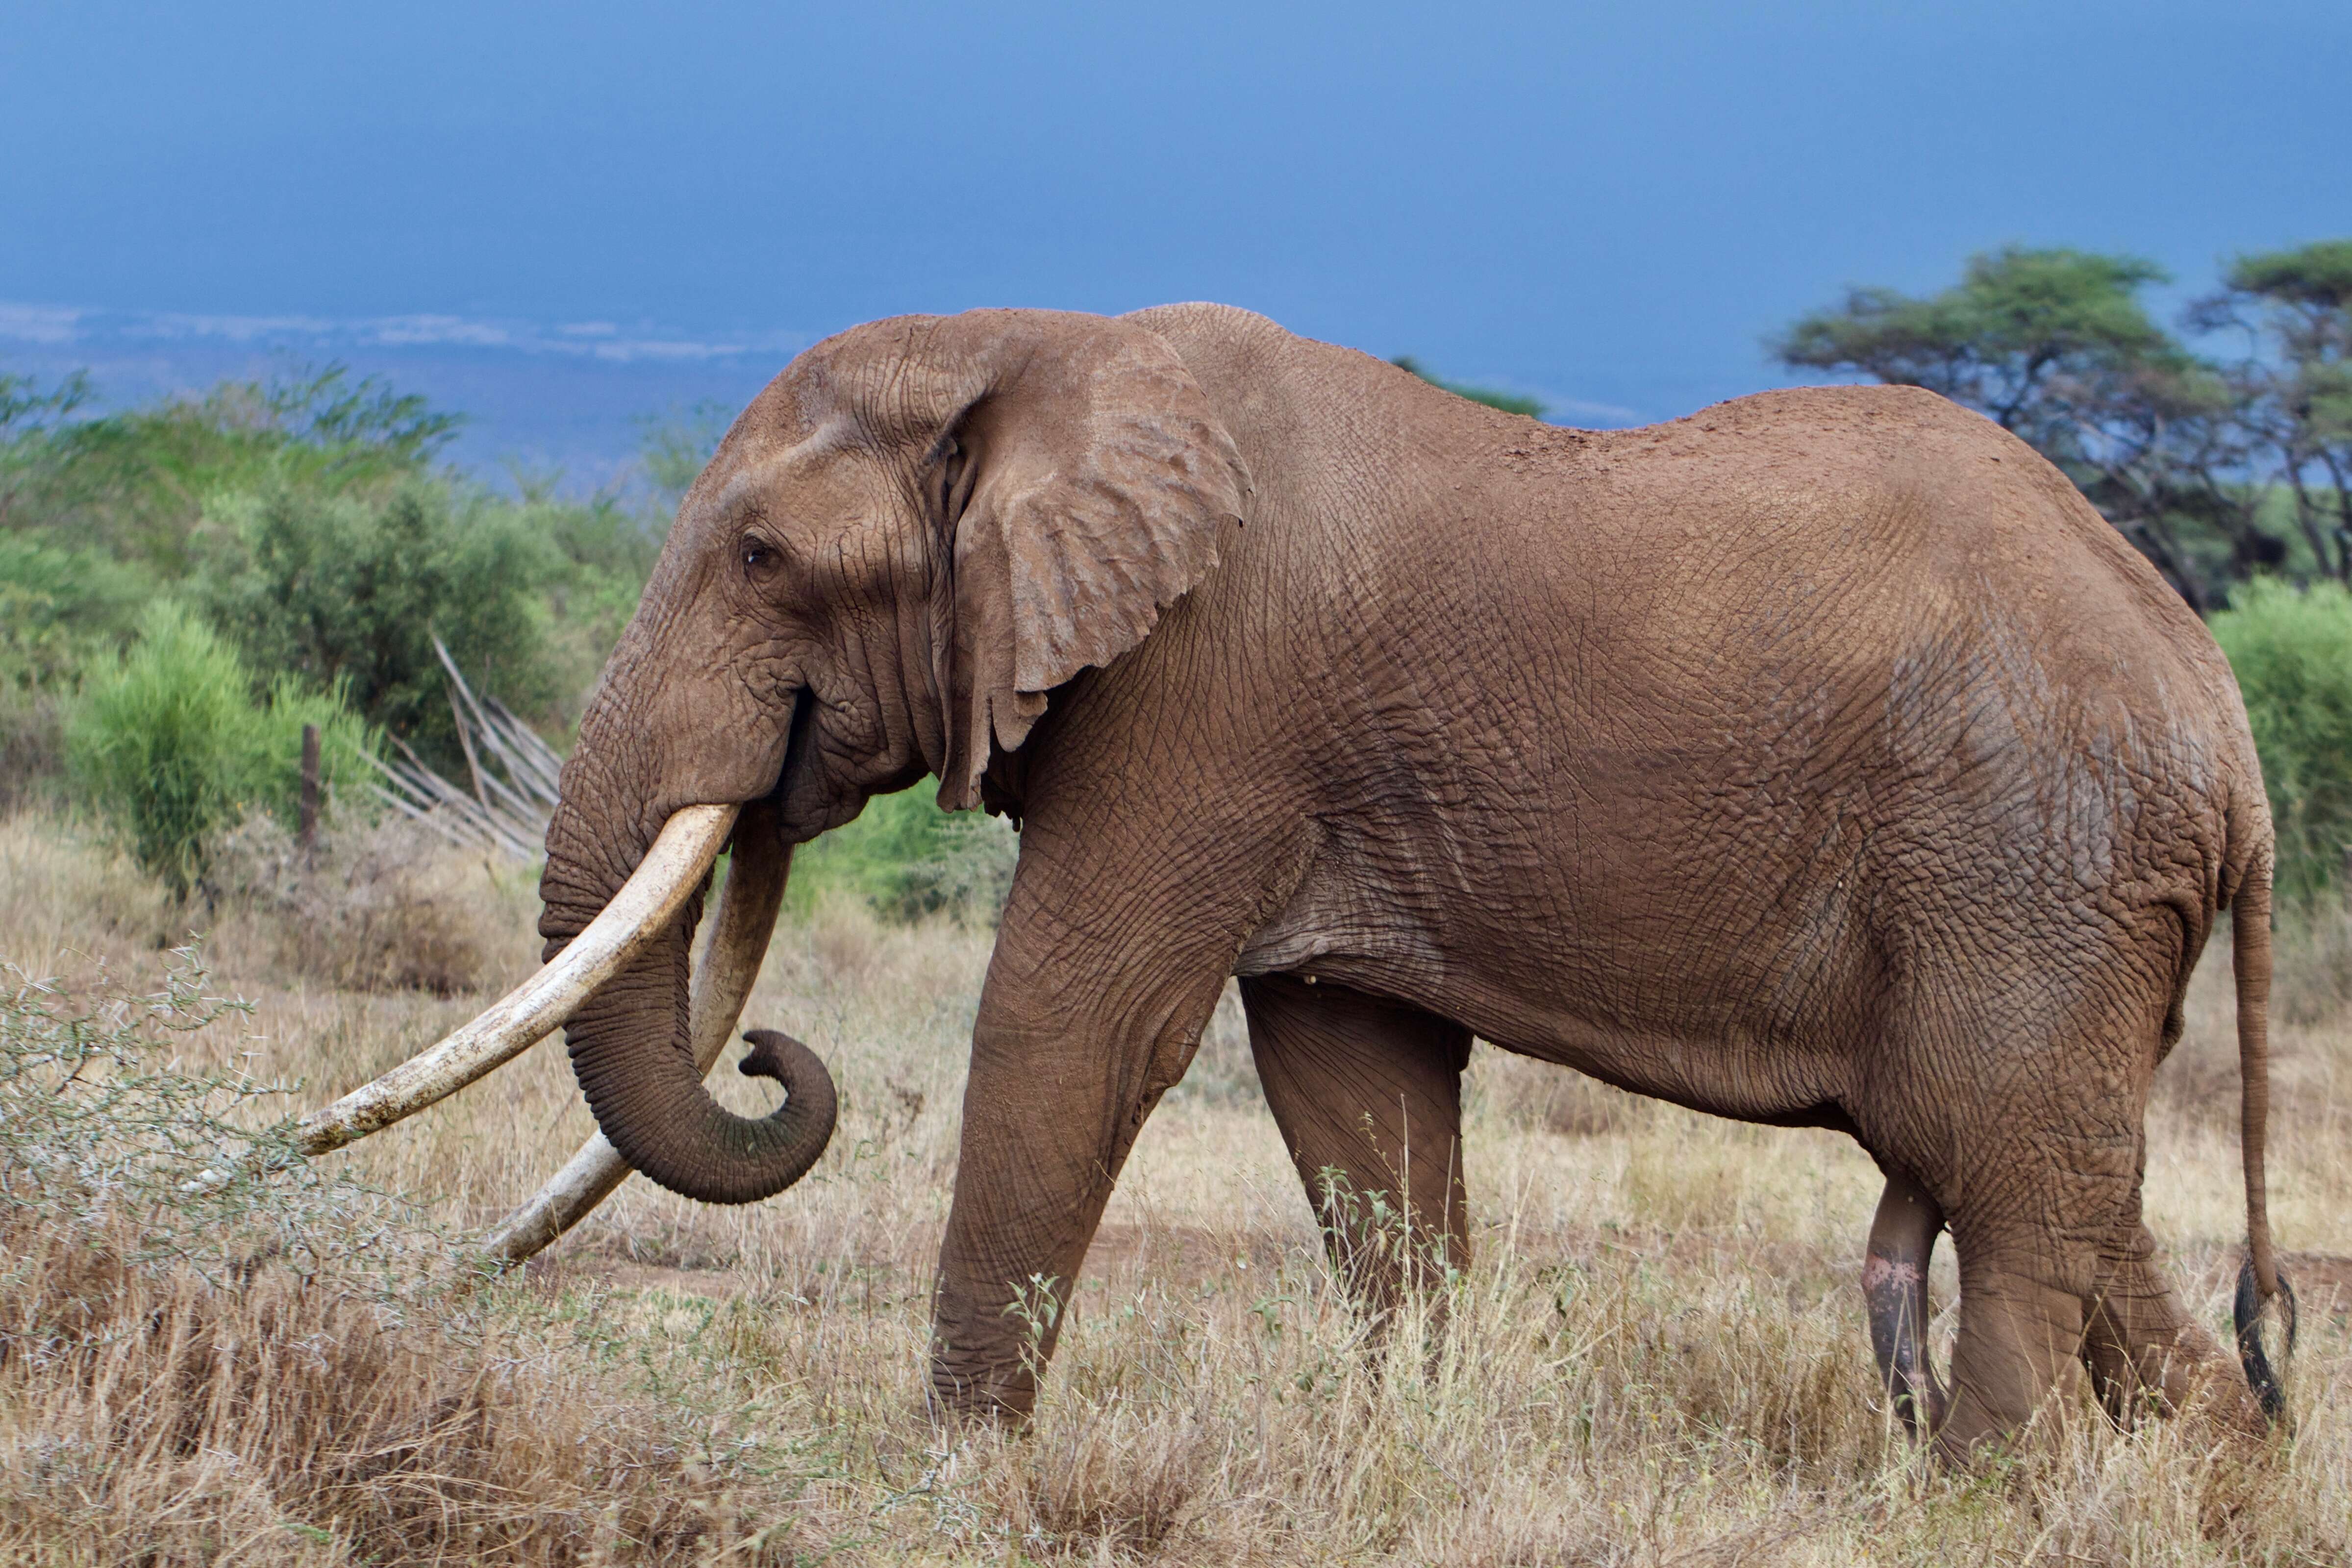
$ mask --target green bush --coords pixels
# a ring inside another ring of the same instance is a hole
[[[121,651],[135,628],[138,610],[152,590],[144,573],[103,557],[64,548],[32,536],[0,531],[0,682],[26,689],[53,689],[78,685],[82,669],[98,651]]]
[[[551,730],[568,728],[577,716],[572,706],[585,695],[635,609],[666,536],[667,517],[642,508],[626,507],[608,494],[583,501],[562,501],[551,493],[528,491],[512,507],[514,526],[547,542],[554,553],[555,569],[543,589],[549,631],[541,660],[554,683],[561,709],[537,715],[541,726]],[[516,700],[502,690],[497,694],[512,706]]]
[[[257,707],[253,730],[255,740],[245,792],[247,807],[266,810],[290,831],[299,821],[301,739],[305,726],[314,726],[320,730],[321,806],[331,809],[339,799],[349,811],[362,800],[374,772],[365,758],[376,749],[376,736],[362,716],[354,713],[341,685],[321,691],[307,688],[289,675],[275,679],[265,701]]]
[[[325,786],[350,785],[370,737],[335,694],[306,694],[282,676],[267,703],[255,702],[251,676],[233,650],[187,611],[167,601],[152,607],[142,621],[139,643],[112,674],[92,677],[66,737],[69,762],[89,801],[122,841],[136,862],[183,898],[201,883],[220,834],[257,806],[289,819],[299,810],[300,735],[305,723],[320,726]]]
[[[86,666],[106,668],[131,639],[138,608],[165,583],[224,635],[251,670],[291,676],[309,691],[341,687],[364,717],[411,744],[445,774],[464,771],[432,638],[441,636],[467,675],[551,737],[567,729],[635,604],[662,542],[677,490],[698,468],[722,423],[709,409],[646,427],[647,482],[572,500],[559,496],[560,475],[510,474],[518,494],[506,497],[432,465],[459,421],[381,382],[331,367],[269,381],[226,382],[205,393],[93,416],[94,385],[80,374],[52,385],[0,371],[0,805],[56,773],[58,719]]]
[[[98,995],[81,994],[0,965],[0,1191],[7,1194],[7,1221],[95,1231],[110,1210],[133,1219],[138,1245],[130,1261],[188,1260],[216,1279],[236,1262],[227,1237],[239,1229],[247,1247],[264,1239],[331,1247],[338,1228],[299,1236],[280,1228],[310,1201],[343,1190],[361,1195],[347,1175],[315,1172],[293,1148],[293,1117],[249,1114],[290,1097],[288,1085],[263,1083],[246,1072],[188,1066],[181,1040],[253,1006],[216,995],[194,949],[182,947],[165,956],[163,991],[140,996],[97,977]]]
[[[1009,888],[1018,841],[1007,823],[977,812],[948,813],[937,807],[935,782],[928,781],[912,789],[870,800],[859,817],[797,851],[788,887],[793,908],[804,915],[830,892],[861,898],[887,918],[908,920],[937,913],[992,922]]]
[[[194,601],[253,668],[285,673],[315,691],[341,687],[364,719],[405,738],[446,773],[463,769],[446,696],[446,678],[431,644],[438,634],[469,679],[526,715],[545,715],[562,692],[563,678],[550,653],[547,587],[566,570],[564,558],[543,528],[532,528],[530,509],[458,494],[446,483],[414,478],[380,496],[340,494],[288,482],[215,501],[200,537]]]
[[[2338,884],[2347,851],[2352,848],[2352,593],[2331,580],[2301,590],[2274,580],[2255,580],[2234,591],[2232,607],[2211,617],[2211,630],[2231,662],[2244,697],[2275,822],[2278,846],[2277,885],[2288,898],[2306,899]]]
[[[148,588],[144,574],[101,557],[61,549],[27,535],[0,530],[0,810],[54,790],[63,772],[62,718],[87,670],[106,665],[129,642]]]

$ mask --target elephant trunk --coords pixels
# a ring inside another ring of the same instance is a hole
[[[634,959],[572,1015],[565,1035],[576,1077],[604,1134],[628,1165],[675,1193],[709,1203],[746,1203],[773,1196],[802,1178],[824,1152],[834,1128],[838,1105],[831,1080],[817,1058],[797,1040],[757,1030],[740,1071],[777,1081],[787,1092],[784,1103],[766,1117],[739,1116],[718,1104],[703,1082],[690,1039],[688,940],[702,902],[698,895]],[[625,877],[625,868],[592,864],[584,847],[596,841],[579,812],[566,806],[551,827],[541,926],[551,959],[587,923]]]

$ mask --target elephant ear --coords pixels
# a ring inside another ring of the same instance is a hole
[[[1084,315],[1034,311],[979,311],[949,319],[942,328],[981,340],[968,345],[983,385],[944,430],[936,452],[945,469],[940,493],[951,539],[951,628],[940,685],[948,707],[940,803],[951,810],[975,805],[992,747],[1017,749],[1046,708],[1046,694],[1089,666],[1104,666],[1144,640],[1164,610],[1202,580],[1217,563],[1220,529],[1242,517],[1250,480],[1238,451],[1183,362],[1161,338],[1135,324]]]

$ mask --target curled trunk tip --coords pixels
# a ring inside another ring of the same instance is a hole
[[[772,1031],[753,1030],[743,1071],[781,1082],[788,1097],[768,1116],[739,1116],[714,1100],[687,1042],[685,940],[682,929],[604,992],[569,1029],[569,1048],[576,1073],[605,1138],[629,1166],[671,1191],[702,1202],[740,1205],[773,1196],[801,1180],[826,1149],[837,1117],[837,1094],[824,1064],[804,1044]]]

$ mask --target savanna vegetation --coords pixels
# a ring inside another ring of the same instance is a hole
[[[222,837],[257,810],[291,821],[303,725],[320,727],[331,806],[362,825],[374,817],[369,755],[401,747],[456,779],[467,776],[436,639],[472,682],[560,743],[568,734],[650,570],[676,505],[725,427],[719,412],[704,406],[646,423],[633,479],[586,497],[562,496],[559,476],[516,474],[499,489],[434,464],[459,418],[332,367],[109,414],[91,413],[96,389],[80,376],[49,387],[0,373],[0,809],[29,803],[78,811],[180,896],[215,893],[206,875]],[[837,883],[904,915],[987,898],[1002,881],[1011,851],[1001,830],[946,816],[910,794],[805,856],[795,895],[804,905]]]
[[[533,967],[534,869],[461,849],[374,805],[373,758],[404,749],[464,779],[436,639],[470,680],[561,746],[727,410],[651,422],[631,481],[583,497],[546,476],[488,484],[439,465],[455,416],[333,369],[105,413],[86,380],[0,384],[0,1559],[65,1563],[864,1562],[2342,1563],[2352,1550],[2352,919],[2342,892],[2352,829],[2352,241],[2241,259],[2168,329],[2145,303],[2160,275],[2132,258],[2012,249],[1979,257],[1940,294],[1859,289],[1775,340],[1789,366],[1927,385],[1995,417],[2053,458],[2213,626],[2245,690],[2279,825],[2284,905],[2271,1146],[2273,1222],[2304,1298],[2290,1435],[2254,1456],[2175,1422],[2119,1433],[2083,1405],[2055,1409],[2014,1457],[1963,1475],[1927,1465],[1882,1406],[1853,1281],[1878,1173],[1839,1136],[1715,1123],[1479,1047],[1467,1113],[1477,1256],[1437,1300],[1413,1302],[1383,1358],[1343,1300],[1263,1102],[1231,998],[1122,1177],[1029,1435],[939,1428],[921,1397],[929,1272],[951,1181],[968,1034],[1013,845],[1001,822],[940,814],[918,788],[799,852],[786,917],[746,1016],[808,1039],[841,1081],[844,1121],[825,1161],[787,1198],[738,1211],[694,1207],[635,1179],[540,1262],[504,1277],[478,1264],[469,1241],[553,1171],[591,1129],[561,1054],[545,1047],[395,1131],[315,1162],[290,1153],[288,1120],[446,1033]],[[2149,1212],[2201,1319],[2221,1328],[2242,1231],[2226,955],[2215,955],[2150,1109]],[[329,812],[316,842],[295,843],[297,760],[305,725],[320,731]],[[1516,413],[1538,405],[1398,362],[1440,386]],[[1953,1331],[1948,1250],[1936,1280],[1940,1348]],[[763,1089],[720,1073],[721,1094],[749,1108]]]

